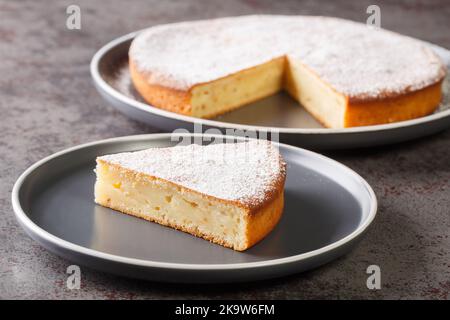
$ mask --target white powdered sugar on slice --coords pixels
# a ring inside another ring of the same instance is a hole
[[[372,28],[362,24],[335,18],[299,16],[268,16],[260,15],[178,23],[153,27],[142,32],[133,42],[130,49],[130,57],[139,71],[145,73],[149,82],[176,89],[187,90],[196,84],[209,82],[283,56],[293,59],[298,59],[338,91],[354,99],[368,99],[394,95],[421,89],[437,82],[445,76],[445,69],[442,62],[434,52],[419,41],[385,30]]]
[[[115,154],[102,156],[98,158],[109,163],[118,165],[124,168],[170,181],[195,191],[221,199],[238,201],[250,205],[257,205],[264,202],[267,196],[279,186],[280,181],[285,175],[285,165],[276,147],[271,143],[265,140],[257,140],[246,142],[213,144],[202,146],[195,144],[165,148],[152,148],[140,151]]]

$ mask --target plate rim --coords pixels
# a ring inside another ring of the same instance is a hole
[[[385,124],[344,128],[300,128],[276,127],[249,125],[193,117],[172,112],[158,108],[146,103],[128,97],[115,89],[106,82],[99,71],[99,64],[101,60],[110,50],[123,43],[132,39],[141,32],[148,28],[144,28],[124,35],[116,38],[102,46],[93,56],[90,63],[90,70],[91,76],[95,84],[108,95],[113,97],[122,103],[133,107],[141,111],[151,113],[163,117],[171,119],[209,127],[215,127],[223,129],[231,128],[239,130],[260,131],[275,131],[286,134],[301,134],[305,135],[312,134],[318,135],[337,134],[364,133],[391,130],[400,128],[411,127],[445,118],[450,117],[450,108],[442,111],[418,118],[396,122]],[[450,55],[450,50],[446,48],[414,38],[413,39],[446,51]]]
[[[362,185],[367,193],[370,204],[369,211],[364,221],[348,235],[326,246],[310,251],[286,257],[253,262],[223,264],[204,264],[182,263],[165,262],[126,257],[100,251],[82,246],[60,238],[47,231],[36,224],[30,219],[23,209],[19,197],[20,190],[29,175],[48,161],[77,150],[98,145],[119,142],[162,139],[171,137],[172,133],[159,133],[153,134],[131,135],[94,141],[82,144],[59,151],[40,160],[28,167],[19,177],[13,187],[11,197],[13,210],[17,219],[23,228],[32,235],[36,235],[51,244],[69,251],[87,256],[104,260],[110,262],[118,263],[140,267],[179,270],[190,270],[194,271],[211,270],[239,270],[268,267],[293,263],[320,256],[351,243],[364,233],[372,223],[376,215],[378,205],[376,195],[368,182],[352,169],[328,157],[312,151],[282,143],[274,142],[275,144],[291,150],[299,149],[306,154],[320,159],[340,168],[355,177],[356,181]],[[226,137],[243,141],[249,138],[224,135],[210,134],[181,133],[176,136],[203,137]]]

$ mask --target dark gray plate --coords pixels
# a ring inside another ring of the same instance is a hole
[[[132,118],[169,132],[181,128],[185,128],[191,132],[203,133],[210,128],[216,128],[225,133],[226,128],[254,131],[265,131],[269,130],[279,132],[281,142],[314,149],[336,149],[365,147],[395,143],[429,135],[450,127],[450,80],[448,76],[444,83],[444,100],[434,114],[416,119],[389,124],[341,129],[329,129],[322,126],[297,103],[286,94],[281,93],[254,103],[211,120],[196,118],[182,115],[167,111],[148,105],[133,88],[128,70],[128,50],[131,42],[137,33],[132,33],[119,38],[107,44],[96,53],[91,62],[91,73],[96,87],[101,95],[117,109]],[[449,65],[450,65],[450,51],[431,44],[427,44]]]
[[[323,264],[345,253],[353,247],[375,217],[376,209],[376,198],[370,186],[355,172],[333,160],[307,150],[280,144],[280,150],[289,165],[285,191],[286,199],[283,217],[273,232],[257,245],[244,252],[237,252],[181,232],[133,217],[96,205],[93,201],[93,195],[95,158],[100,155],[153,147],[174,145],[169,134],[154,134],[110,139],[83,145],[60,152],[38,162],[24,172],[14,186],[12,197],[13,206],[18,220],[30,236],[50,250],[79,264],[126,276],[163,281],[184,282],[214,282],[245,281],[275,277],[298,272]]]

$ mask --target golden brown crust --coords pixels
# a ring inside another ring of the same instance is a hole
[[[272,201],[265,206],[261,208],[257,214],[248,215],[247,221],[247,225],[246,236],[247,240],[246,249],[254,245],[260,241],[268,234],[273,230],[279,221],[282,215],[284,207],[284,192],[285,191],[281,190]]]
[[[442,81],[420,90],[399,96],[365,102],[355,102],[349,101],[345,114],[344,123],[344,127],[364,126],[382,124],[413,119],[433,113],[439,105],[442,95],[441,91]]]

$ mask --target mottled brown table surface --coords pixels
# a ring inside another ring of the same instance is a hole
[[[367,1],[212,1],[26,1],[1,1],[0,6],[0,222],[0,298],[266,298],[401,298],[450,299],[450,131],[399,145],[363,150],[327,152],[329,156],[342,162],[358,172],[372,185],[379,199],[379,211],[376,220],[359,246],[348,255],[316,270],[275,280],[235,285],[202,285],[190,286],[162,284],[126,279],[83,268],[80,290],[70,290],[66,286],[66,269],[71,263],[48,252],[28,237],[15,221],[10,199],[13,183],[24,169],[36,161],[59,150],[89,141],[118,136],[156,132],[155,129],[130,120],[103,101],[93,87],[88,68],[91,57],[100,46],[120,35],[155,24],[183,20],[256,13],[309,14],[338,16],[360,21],[366,21]],[[398,4],[380,3],[382,27],[400,32],[450,48],[450,1],[398,1]],[[380,265],[382,275],[382,290],[369,291],[366,286],[366,267],[371,264]],[[66,25],[66,6],[76,4],[81,7],[82,30],[67,30]]]

